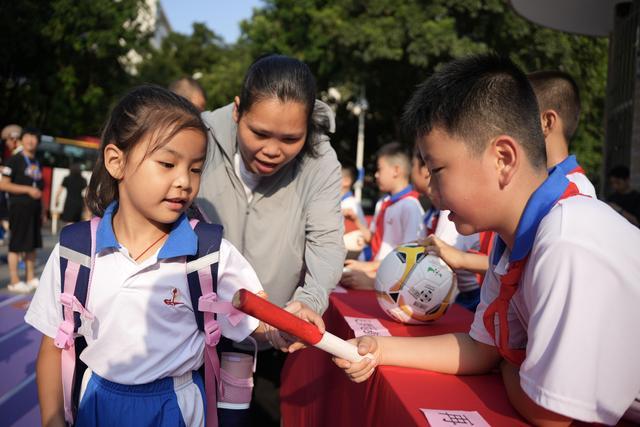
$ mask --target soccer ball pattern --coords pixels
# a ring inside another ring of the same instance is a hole
[[[444,315],[448,307],[455,299],[458,293],[455,273],[437,256],[426,254],[423,247],[413,244],[406,244],[398,247],[384,258],[377,271],[375,285],[378,301],[382,309],[393,319],[402,323],[418,324],[432,321]]]

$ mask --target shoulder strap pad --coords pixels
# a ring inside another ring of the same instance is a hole
[[[198,271],[204,268],[209,268],[207,274],[211,274],[212,289],[209,292],[216,292],[217,288],[217,284],[219,253],[223,231],[223,226],[216,224],[211,224],[200,221],[193,221],[192,219],[191,224],[198,238],[198,250],[196,255],[187,257],[187,276],[190,293],[190,297],[199,329],[204,331],[204,317],[202,312],[198,310],[199,300],[203,293]]]

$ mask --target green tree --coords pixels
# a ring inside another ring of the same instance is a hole
[[[126,69],[128,62],[125,57],[133,50],[140,50],[148,43],[148,36],[137,17],[139,12],[146,7],[143,0],[96,0],[90,1],[52,0],[47,2],[25,0],[4,3],[0,19],[3,30],[0,40],[0,46],[5,56],[0,68],[0,116],[3,122],[14,122],[37,125],[47,133],[66,136],[85,134],[97,134],[114,97],[130,86],[132,80]]]
[[[574,140],[573,149],[592,177],[596,176],[600,162],[604,90],[606,78],[607,40],[572,35],[539,27],[516,15],[503,0],[436,0],[428,2],[417,0],[265,0],[266,5],[242,25],[243,35],[253,56],[269,52],[279,52],[297,57],[310,65],[318,79],[320,91],[335,85],[347,96],[356,97],[361,86],[365,88],[370,107],[367,119],[367,156],[370,161],[374,150],[383,143],[403,137],[398,123],[403,106],[416,86],[444,62],[460,56],[492,50],[509,56],[527,71],[542,69],[561,69],[573,74],[582,90],[583,112],[580,128]],[[338,130],[334,141],[340,157],[353,160],[354,154],[356,119],[341,106],[338,110]]]
[[[189,76],[197,76],[207,95],[207,108],[214,109],[229,103],[238,92],[241,86],[243,75],[251,60],[249,51],[243,43],[232,45],[226,45],[221,37],[201,23],[194,23],[191,36],[173,32],[163,40],[160,50],[150,49],[140,69],[139,81],[156,83],[165,87],[178,78]]]

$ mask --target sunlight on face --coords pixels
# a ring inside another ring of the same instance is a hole
[[[253,104],[242,116],[238,118],[237,105],[234,109],[234,118],[238,125],[237,139],[240,153],[248,169],[255,174],[266,176],[273,175],[298,155],[304,146],[307,135],[307,112],[303,103],[295,101],[281,101],[276,98],[267,98]]]

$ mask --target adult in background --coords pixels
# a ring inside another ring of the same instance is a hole
[[[202,87],[195,79],[188,77],[183,77],[171,83],[168,88],[171,91],[187,99],[200,111],[204,111],[206,107],[206,93]]]
[[[38,279],[34,276],[36,249],[42,247],[41,224],[41,193],[43,186],[42,173],[39,162],[35,158],[36,149],[40,139],[40,134],[38,130],[31,128],[24,128],[19,139],[23,150],[9,158],[2,169],[2,180],[0,184],[0,191],[5,191],[10,194],[9,203],[9,210],[10,236],[8,260],[10,276],[10,282],[8,289],[13,292],[28,293],[37,287]],[[21,281],[18,274],[18,265],[20,253],[24,253],[24,258],[26,269],[26,276],[25,281]]]
[[[325,133],[333,128],[333,114],[329,107],[315,99],[316,91],[315,80],[307,65],[295,59],[280,55],[269,55],[256,60],[247,71],[240,94],[230,104],[215,111],[202,113],[209,130],[209,146],[198,204],[209,219],[224,226],[224,236],[238,248],[254,268],[270,301],[324,328],[320,315],[327,307],[329,294],[339,280],[345,256],[342,215],[340,209],[341,167]],[[280,373],[286,354],[270,350],[260,351],[256,374],[255,393],[251,408],[252,425],[279,425],[276,399]],[[272,346],[283,351],[294,351],[303,345],[272,329],[267,335]],[[261,396],[273,396],[273,402],[261,402]]]
[[[82,175],[80,165],[75,163],[70,166],[70,173],[64,179],[56,194],[55,199],[56,205],[59,205],[59,200],[61,196],[63,189],[66,189],[66,195],[63,209],[61,217],[62,221],[70,223],[81,221],[84,210],[84,201],[82,193],[87,186],[87,181]]]

